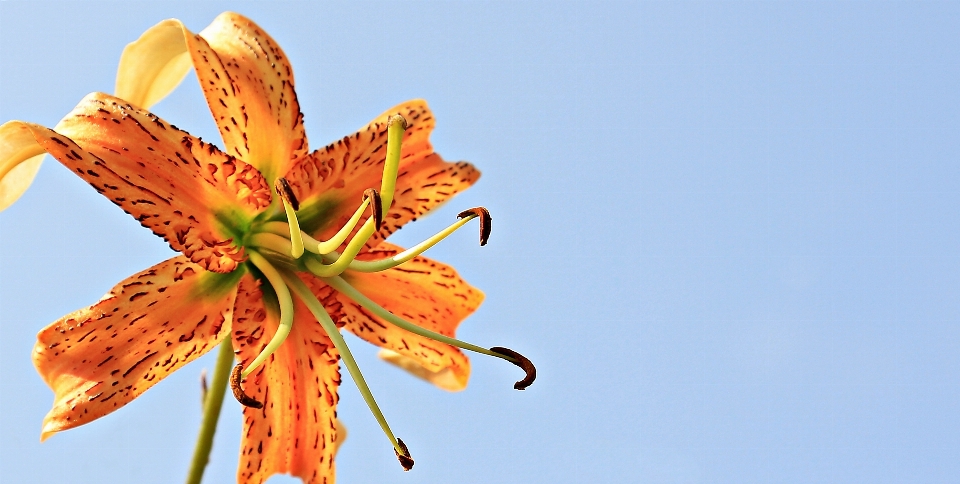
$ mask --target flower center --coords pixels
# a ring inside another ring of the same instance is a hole
[[[336,348],[365,401],[393,446],[398,458],[406,471],[413,467],[413,461],[407,448],[391,431],[340,332],[322,304],[295,272],[306,270],[378,317],[409,332],[463,349],[504,359],[521,367],[526,373],[525,378],[514,385],[521,391],[532,383],[536,375],[535,367],[528,359],[509,349],[497,347],[487,349],[428,330],[397,316],[380,306],[339,276],[345,271],[378,272],[396,267],[416,257],[474,219],[480,218],[480,244],[485,245],[490,234],[491,218],[486,208],[478,207],[460,213],[456,222],[415,246],[388,258],[372,261],[359,261],[355,259],[375,232],[380,229],[384,207],[389,208],[393,201],[399,165],[401,143],[407,124],[401,115],[394,115],[388,122],[388,137],[386,157],[380,191],[367,188],[356,211],[341,229],[328,240],[320,241],[301,231],[297,216],[300,205],[286,179],[278,179],[275,187],[288,221],[265,222],[249,239],[246,247],[250,263],[260,272],[276,293],[280,317],[278,329],[259,355],[246,367],[239,363],[232,372],[231,386],[238,401],[245,406],[260,408],[262,403],[245,394],[241,382],[261,365],[282,345],[292,329],[294,306],[291,290],[303,303],[324,329]],[[336,250],[346,243],[342,253]],[[364,215],[369,212],[366,220],[360,225]]]

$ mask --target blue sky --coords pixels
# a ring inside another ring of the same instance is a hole
[[[457,234],[427,254],[453,265],[488,297],[481,309],[461,326],[460,336],[483,345],[514,347],[538,363],[539,380],[524,393],[512,390],[517,368],[475,356],[471,384],[464,393],[444,393],[376,360],[374,349],[354,338],[349,341],[390,422],[413,450],[418,466],[404,474],[345,373],[339,411],[351,433],[338,458],[339,482],[490,482],[541,483],[948,482],[960,475],[960,179],[960,2],[201,2],[24,2],[0,1],[0,121],[19,119],[52,126],[89,91],[111,91],[121,48],[159,20],[174,17],[198,32],[223,10],[235,10],[254,19],[282,45],[293,65],[309,137],[314,148],[352,132],[384,110],[406,99],[425,97],[439,122],[431,140],[446,160],[470,160],[484,172],[479,183],[438,211],[403,229],[392,241],[409,246],[448,224],[460,209],[484,204],[494,214],[491,244],[479,249],[474,230]],[[30,191],[0,218],[0,479],[11,482],[177,482],[184,477],[200,417],[198,373],[213,359],[195,361],[113,415],[39,443],[40,423],[53,398],[29,362],[36,331],[63,315],[94,302],[118,281],[173,255],[168,246],[49,158]],[[155,110],[162,118],[220,144],[193,74]],[[240,432],[239,405],[228,397],[206,482],[233,480]]]

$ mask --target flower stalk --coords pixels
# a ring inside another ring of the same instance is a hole
[[[201,425],[189,471],[186,480],[186,484],[199,484],[202,480],[212,447],[213,440],[219,418],[234,357],[233,346],[228,334],[220,344],[211,384],[205,393]]]

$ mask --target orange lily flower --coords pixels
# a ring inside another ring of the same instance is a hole
[[[356,133],[316,151],[309,152],[290,65],[278,44],[253,22],[237,14],[224,13],[197,36],[175,20],[162,21],[125,49],[118,77],[117,97],[97,92],[89,95],[53,129],[15,120],[0,127],[0,204],[9,205],[29,185],[43,152],[50,154],[182,254],[123,280],[96,304],[63,317],[40,332],[33,356],[36,367],[55,395],[53,408],[43,421],[42,438],[90,422],[127,404],[170,373],[226,341],[238,359],[230,383],[244,410],[238,482],[263,482],[276,473],[289,473],[311,483],[332,481],[338,436],[335,421],[340,359],[344,361],[406,468],[413,465],[408,450],[388,428],[339,333],[341,327],[386,350],[385,359],[447,390],[460,390],[466,386],[471,366],[458,347],[502,358],[528,371],[518,390],[530,384],[536,374],[528,360],[507,348],[483,348],[453,339],[458,324],[478,307],[484,295],[461,279],[453,268],[418,255],[474,218],[480,218],[482,244],[490,232],[489,213],[479,208],[463,212],[456,223],[408,251],[383,241],[388,235],[475,183],[480,174],[470,163],[449,163],[433,152],[429,139],[435,121],[424,101],[410,101],[390,109]],[[224,141],[224,150],[188,134],[146,110],[174,89],[193,66]]]

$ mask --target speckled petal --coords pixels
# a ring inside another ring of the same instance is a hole
[[[169,374],[210,350],[229,333],[239,271],[226,275],[207,272],[181,255],[124,280],[94,305],[67,315],[41,331],[33,352],[33,361],[39,373],[55,393],[54,405],[44,420],[41,439],[45,439],[54,433],[90,422],[127,404]]]
[[[245,407],[243,411],[244,427],[238,472],[238,482],[261,484],[274,474],[283,473],[299,477],[307,484],[334,483],[334,458],[338,444],[336,417],[337,389],[340,383],[339,354],[320,325],[299,299],[295,298],[295,317],[291,333],[275,353],[243,382],[244,392],[265,405],[260,409]],[[239,361],[247,365],[259,354],[277,330],[279,316],[276,304],[264,306],[261,291],[252,277],[246,276],[241,280],[235,311],[233,339]],[[327,308],[335,311],[339,305],[332,297],[332,289],[312,279],[307,282]]]
[[[156,234],[165,238],[172,248],[183,253],[206,269],[217,272],[231,272],[244,259],[243,248],[234,243],[233,238],[251,218],[270,204],[271,192],[265,181],[255,168],[222,152],[151,114],[106,94],[96,93],[88,96],[53,130],[30,124],[36,139],[49,153]]]
[[[226,11],[197,35],[175,19],[164,21],[153,27],[125,49],[117,77],[117,95],[145,107],[167,95],[182,79],[185,65],[193,65],[205,97],[223,138],[226,152],[255,166],[271,183],[278,175],[287,171],[294,161],[307,153],[308,146],[299,105],[295,91],[292,67],[278,44],[257,25],[242,15]]]
[[[115,95],[141,108],[148,109],[164,98],[178,86],[187,75],[192,66],[192,60],[187,48],[185,37],[185,30],[181,22],[172,19],[161,22],[147,30],[140,38],[126,46],[121,55],[116,82]]]
[[[45,151],[33,135],[29,124],[19,121],[11,121],[0,125],[0,211],[4,210],[12,204],[22,195],[32,182],[41,164]]]
[[[480,174],[471,164],[463,162],[453,163],[446,162],[434,152],[428,138],[436,123],[424,100],[414,100],[399,105],[385,112],[360,131],[311,154],[297,163],[285,177],[290,183],[300,203],[299,219],[303,227],[317,238],[325,239],[340,229],[355,211],[366,188],[379,189],[386,149],[386,122],[389,116],[400,113],[409,123],[403,142],[394,204],[384,213],[382,229],[372,237],[367,247],[372,248],[404,224],[417,218],[469,187],[479,178]]]
[[[257,167],[269,181],[287,171],[294,161],[307,153],[308,147],[302,116],[294,87],[294,78],[292,68],[286,56],[277,43],[252,21],[236,13],[226,12],[217,17],[199,36],[201,41],[192,46],[192,54],[196,71],[208,103],[222,135],[228,152]]]
[[[416,258],[396,268],[376,273],[345,272],[344,279],[368,297],[389,311],[417,325],[454,338],[455,332],[461,321],[474,312],[484,299],[484,294],[464,281],[452,267],[423,257]],[[407,332],[377,318],[345,296],[337,294],[337,299],[341,302],[345,328],[367,341],[400,354],[419,364],[426,372],[411,371],[414,375],[427,380],[446,390],[457,391],[465,388],[470,372],[469,361],[459,349]],[[389,257],[401,251],[400,247],[384,242],[360,259]],[[392,361],[402,368],[410,370],[409,360]]]

